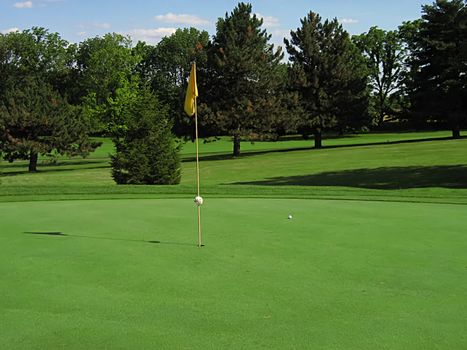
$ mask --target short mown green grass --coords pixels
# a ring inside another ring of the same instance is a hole
[[[244,155],[233,160],[230,154],[231,143],[225,138],[219,141],[201,145],[201,185],[203,193],[210,196],[272,196],[299,198],[396,199],[418,201],[467,202],[467,139],[449,140],[449,132],[433,132],[429,133],[371,134],[325,140],[326,149],[318,150],[302,147],[311,145],[311,141],[289,140],[278,142],[243,143]],[[178,186],[116,186],[111,178],[108,154],[112,149],[110,142],[105,139],[103,151],[99,149],[87,159],[59,159],[57,165],[41,164],[37,174],[28,174],[26,163],[3,164],[3,174],[0,187],[0,201],[81,198],[102,198],[180,196],[192,196],[196,189],[195,164],[193,157],[194,146],[191,142],[184,145],[182,155],[182,183]]]
[[[0,237],[0,286],[2,319],[0,336],[5,349],[136,349],[464,349],[467,344],[466,324],[467,320],[467,266],[465,226],[467,215],[466,206],[413,203],[396,203],[271,199],[212,199],[202,211],[206,246],[199,250],[194,244],[196,235],[195,210],[190,202],[182,199],[149,200],[133,200],[0,203],[2,230]],[[49,235],[60,231],[64,236]]]
[[[108,141],[87,159],[58,159],[57,165],[40,164],[38,174],[27,174],[24,163],[3,164],[0,191],[0,348],[17,349],[467,349],[467,241],[465,225],[467,221],[467,139],[449,140],[444,132],[425,133],[371,134],[326,140],[324,150],[311,150],[311,142],[294,139],[278,142],[243,143],[244,156],[232,159],[229,153],[231,145],[227,139],[202,145],[202,192],[205,198],[202,215],[205,248],[196,248],[196,210],[192,202],[195,191],[193,144],[184,145],[181,186],[116,186],[111,180],[108,156],[113,147]]]

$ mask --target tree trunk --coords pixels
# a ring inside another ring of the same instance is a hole
[[[458,123],[457,123],[453,126],[452,131],[452,138],[456,139],[460,138],[460,127]]]
[[[314,148],[318,149],[322,148],[322,134],[320,129],[318,129],[314,131]]]
[[[381,126],[382,125],[384,121],[385,113],[382,111],[379,115],[378,126]]]
[[[379,118],[378,122],[378,126],[381,126],[383,124],[384,120],[385,113],[384,108],[384,95],[381,94],[380,97],[380,104],[379,109],[380,107],[379,114],[378,118]]]
[[[234,136],[233,147],[233,157],[240,156],[240,136],[236,135]]]
[[[36,172],[37,170],[37,166],[38,156],[37,152],[31,150],[30,152],[29,167],[29,172]]]

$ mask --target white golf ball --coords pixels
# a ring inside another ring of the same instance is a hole
[[[197,206],[201,206],[202,205],[204,201],[202,197],[200,196],[196,196],[194,200],[194,201]]]
[[[289,220],[293,218],[294,217],[290,214],[289,213],[288,218]]]

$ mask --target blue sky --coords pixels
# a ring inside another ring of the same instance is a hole
[[[137,0],[129,1],[105,0],[0,0],[0,31],[4,33],[14,30],[21,30],[37,26],[44,27],[61,34],[63,38],[72,42],[78,42],[90,37],[110,32],[116,32],[130,35],[135,40],[142,39],[154,44],[158,42],[162,36],[170,34],[176,28],[193,26],[199,29],[206,29],[210,34],[214,34],[216,20],[232,10],[239,1],[197,0],[198,1],[177,0],[166,1],[154,0],[149,1]],[[264,18],[264,25],[272,35],[274,43],[281,43],[283,37],[300,25],[300,21],[310,10],[319,13],[324,19],[337,17],[351,34],[359,34],[376,25],[384,29],[394,29],[404,21],[420,18],[422,5],[433,1],[409,0],[395,0],[389,1],[369,0],[252,0],[253,11]]]

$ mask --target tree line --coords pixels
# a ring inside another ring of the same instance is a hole
[[[215,35],[192,28],[179,29],[155,45],[139,42],[134,45],[129,37],[114,33],[87,39],[79,43],[71,43],[41,27],[0,35],[0,150],[5,160],[29,159],[29,171],[37,171],[38,155],[87,155],[99,145],[89,135],[105,135],[112,138],[117,152],[112,157],[112,175],[117,183],[174,184],[180,182],[180,164],[176,138],[193,138],[193,120],[183,113],[183,101],[191,63],[197,61],[198,73],[200,130],[203,137],[232,136],[234,157],[241,154],[241,141],[264,139],[275,140],[284,135],[294,133],[313,138],[315,148],[322,147],[322,133],[332,131],[340,134],[384,127],[388,124],[409,128],[449,128],[455,138],[466,123],[467,79],[467,6],[464,0],[438,0],[432,4],[423,6],[421,19],[403,23],[397,30],[387,31],[374,26],[363,34],[351,36],[336,19],[324,20],[316,12],[309,12],[301,21],[300,27],[290,32],[290,39],[284,39],[287,62],[282,48],[274,46],[261,18],[255,15],[250,4],[240,3],[229,13],[217,20]]]

